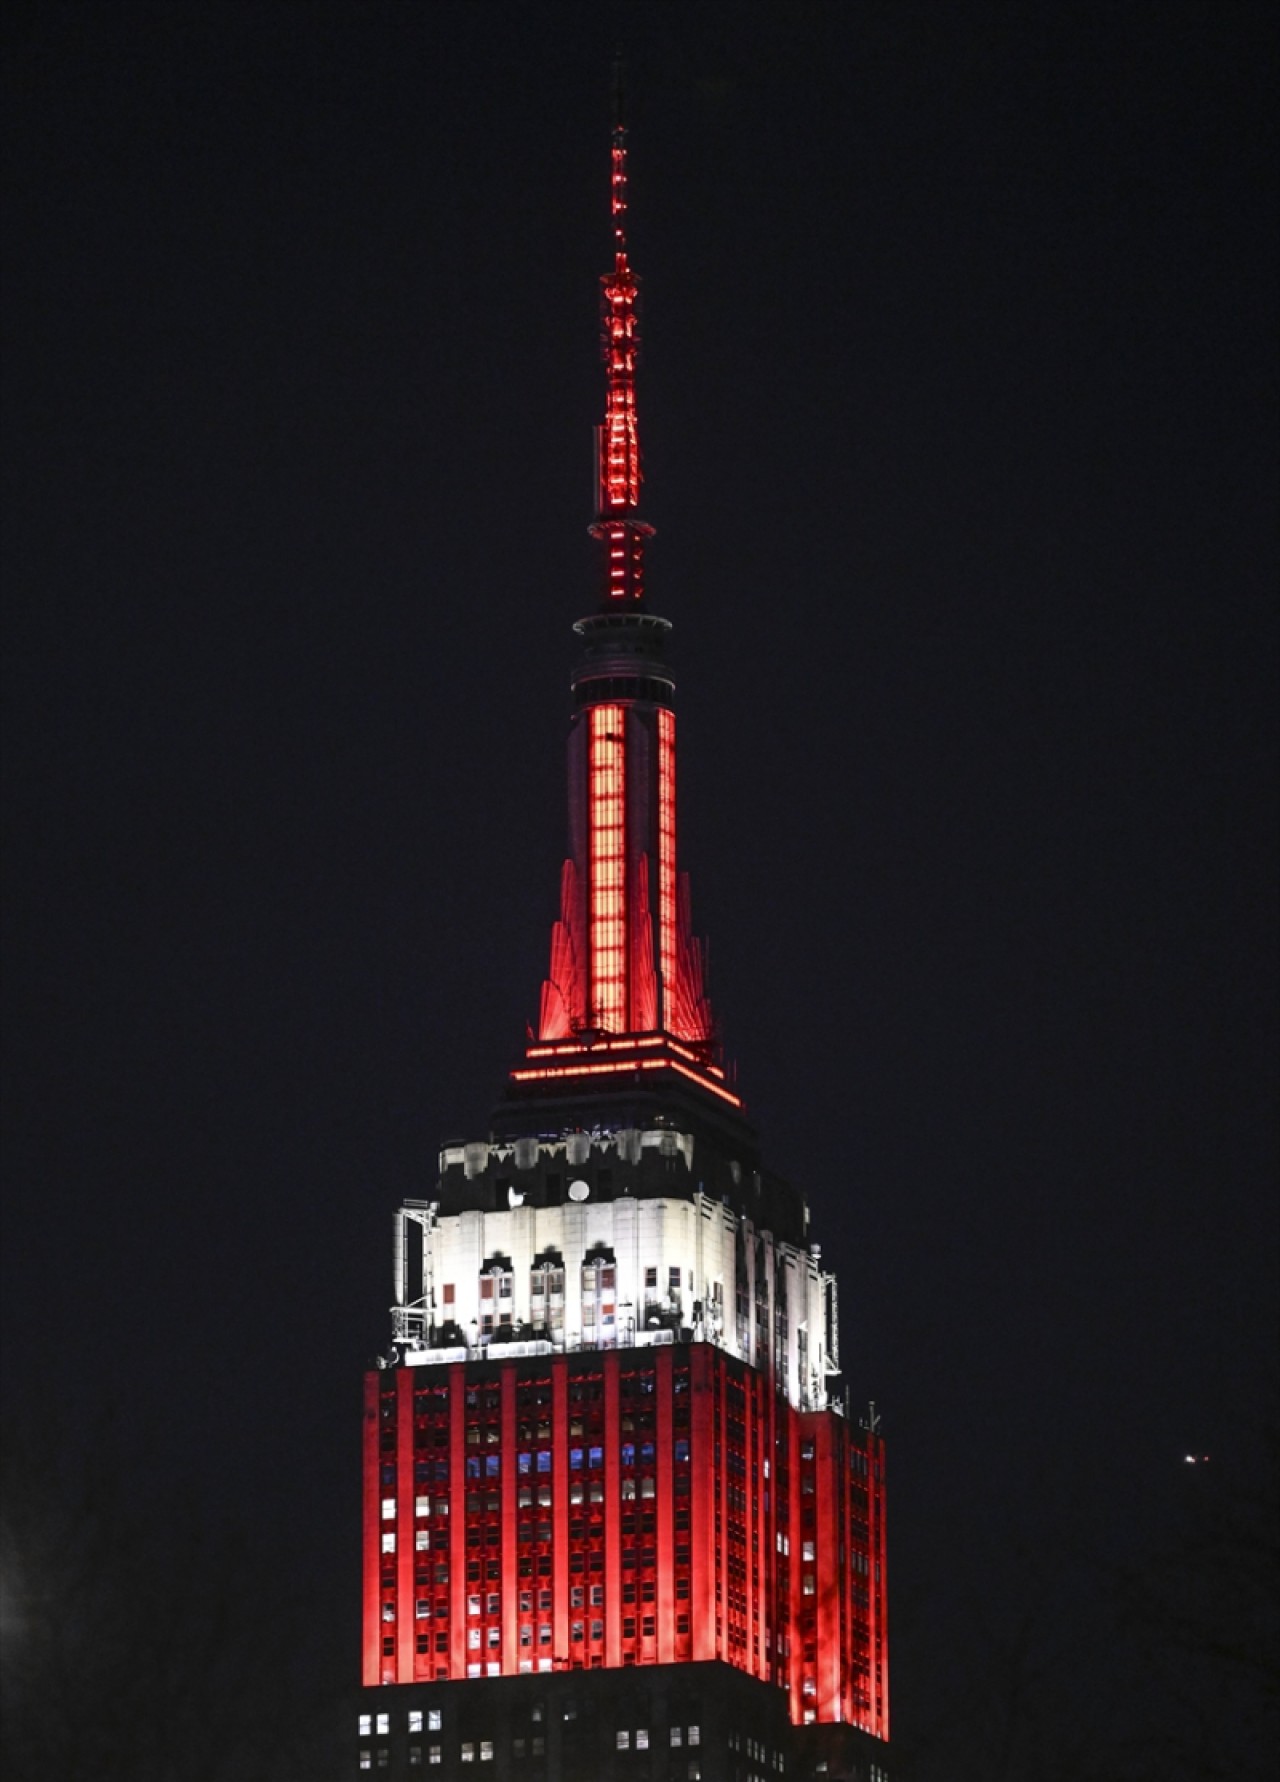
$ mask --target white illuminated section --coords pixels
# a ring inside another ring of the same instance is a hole
[[[441,1154],[441,1166],[474,1179],[505,1169],[550,1165],[566,1185],[559,1203],[540,1207],[504,1195],[496,1208],[441,1215],[435,1204],[408,1203],[397,1216],[397,1271],[392,1333],[401,1362],[410,1365],[688,1342],[710,1342],[754,1367],[773,1372],[785,1397],[798,1410],[828,1409],[837,1348],[834,1277],[822,1269],[817,1248],[782,1242],[729,1206],[698,1191],[693,1176],[694,1136],[665,1129],[604,1134],[567,1133],[558,1139],[450,1148]],[[610,1199],[590,1190],[591,1170],[636,1161],[651,1147],[672,1161],[673,1193],[662,1197],[625,1194]],[[413,1276],[424,1284],[420,1298],[408,1298],[409,1258],[415,1245]]]

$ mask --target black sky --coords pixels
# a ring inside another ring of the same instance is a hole
[[[1275,1411],[1275,1300],[1276,36],[1266,7],[648,6],[630,8],[634,260],[646,286],[641,397],[653,604],[678,626],[682,844],[730,1052],[771,1162],[802,1184],[841,1287],[842,1347],[855,1397],[878,1400],[890,1440],[898,1724],[939,1777],[938,1717],[954,1712],[969,1637],[1018,1620],[1033,1570],[1053,1620],[1081,1579],[1178,1523],[1188,1451],[1211,1453],[1220,1490],[1252,1482]],[[537,1003],[562,851],[569,625],[593,599],[588,454],[601,399],[595,280],[604,267],[608,74],[616,8],[478,4],[12,8],[7,28],[4,474],[7,1184],[2,1324],[8,1402],[56,1399],[78,1423],[116,1405],[123,1478],[271,1530],[273,1589],[311,1623],[333,1689],[354,1678],[357,1643],[359,1373],[387,1336],[390,1209],[429,1187],[439,1141],[478,1134]]]

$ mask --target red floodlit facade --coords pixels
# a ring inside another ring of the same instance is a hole
[[[718,1659],[786,1690],[793,1722],[845,1722],[887,1739],[883,1442],[831,1412],[796,1413],[778,1396],[769,1377],[705,1343],[553,1355],[540,1364],[512,1360],[486,1366],[404,1367],[369,1374],[366,1381],[364,1683],[408,1683]]]
[[[495,1761],[495,1776],[738,1778],[740,1750],[789,1773],[885,1782],[889,1727],[884,1448],[876,1415],[854,1421],[841,1375],[835,1277],[823,1269],[802,1194],[764,1168],[735,1083],[723,1063],[677,848],[676,724],[665,620],[647,611],[636,390],[639,288],[627,257],[627,136],[617,123],[610,153],[614,269],[601,281],[606,394],[594,524],[604,564],[599,610],[579,622],[568,759],[569,845],[538,1021],[483,1140],[444,1149],[432,1198],[406,1201],[396,1216],[392,1347],[364,1383],[363,1687],[359,1768],[408,1775],[416,1766]],[[636,1768],[641,1751],[679,1752],[677,1768]],[[587,1724],[576,1746],[560,1724]]]

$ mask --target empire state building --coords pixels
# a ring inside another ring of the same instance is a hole
[[[349,1760],[352,1776],[703,1781],[821,1775],[884,1782],[889,1778],[884,1445],[874,1417],[853,1418],[842,1383],[836,1278],[824,1268],[803,1193],[767,1166],[721,1049],[679,854],[677,718],[668,621],[649,606],[637,395],[640,287],[627,251],[628,144],[619,108],[610,153],[611,262],[600,286],[606,399],[597,437],[598,586],[593,609],[577,622],[568,743],[568,838],[537,1033],[523,1048],[485,1134],[441,1152],[435,1184],[395,1212],[390,1347],[364,1384],[363,1686]]]

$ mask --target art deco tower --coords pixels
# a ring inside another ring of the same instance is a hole
[[[483,1140],[442,1151],[435,1189],[396,1212],[391,1350],[365,1387],[363,1686],[353,1773],[602,1779],[889,1775],[884,1450],[874,1419],[851,1420],[840,1379],[836,1281],[822,1266],[803,1195],[768,1170],[724,1066],[677,854],[677,736],[668,622],[648,607],[636,384],[640,295],[627,247],[627,140],[619,109],[611,143],[612,266],[601,282],[606,399],[598,440],[599,604],[580,621],[568,749],[569,841],[536,1038],[528,1042]]]

